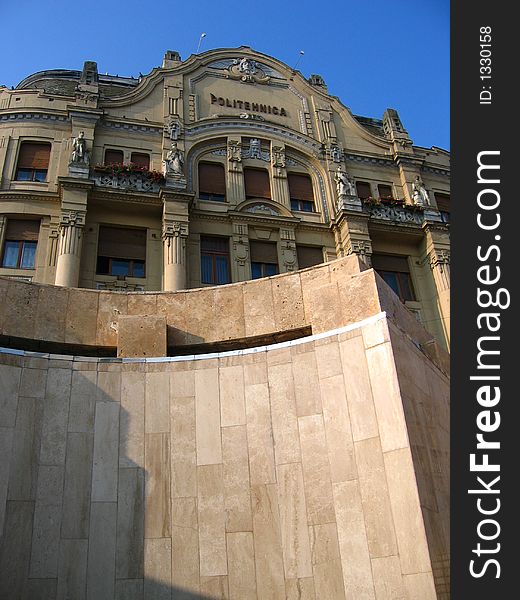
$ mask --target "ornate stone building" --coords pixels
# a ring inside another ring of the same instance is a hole
[[[13,89],[0,88],[0,275],[56,285],[120,291],[176,290],[236,282],[297,270],[354,253],[376,269],[415,315],[447,348],[449,341],[449,156],[443,149],[415,147],[395,110],[388,109],[381,120],[353,115],[336,97],[329,95],[324,78],[314,74],[307,80],[276,59],[245,48],[210,50],[182,61],[177,52],[167,51],[162,66],[139,78],[101,75],[95,62],[86,62],[82,71],[50,70],[32,74]]]

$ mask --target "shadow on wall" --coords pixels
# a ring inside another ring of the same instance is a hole
[[[212,577],[201,583],[205,588],[172,585],[190,576],[198,578],[199,565],[178,564],[172,557],[172,542],[178,557],[184,543],[175,536],[175,527],[186,527],[186,523],[176,523],[177,516],[170,505],[170,479],[161,466],[168,457],[170,443],[169,421],[164,428],[168,433],[155,432],[157,424],[146,425],[155,433],[144,433],[145,372],[125,373],[125,383],[121,389],[121,373],[115,371],[73,370],[71,361],[49,361],[35,357],[22,359],[29,368],[0,365],[0,501],[0,600],[50,599],[182,599],[189,600],[227,597],[227,577]],[[152,381],[156,388],[146,401],[154,403],[161,392],[160,382]],[[81,366],[87,369],[97,365],[85,362]],[[138,369],[144,365],[131,365]]]

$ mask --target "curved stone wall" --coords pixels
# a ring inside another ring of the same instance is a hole
[[[336,331],[277,345],[199,359],[182,357],[143,360],[54,357],[12,352],[0,354],[1,402],[0,529],[4,530],[0,555],[0,598],[34,597],[87,599],[118,598],[327,598],[401,598],[426,600],[445,597],[433,582],[440,577],[447,552],[447,378],[381,313],[363,322]],[[434,474],[427,465],[434,461],[442,471]],[[431,415],[427,432],[421,410]],[[401,375],[396,364],[409,365]],[[416,448],[420,448],[422,461],[416,462]],[[421,393],[407,393],[418,385]]]

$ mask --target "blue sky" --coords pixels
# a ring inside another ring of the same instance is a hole
[[[386,107],[396,108],[415,145],[449,148],[449,0],[332,0],[328,2],[296,0],[213,0],[162,2],[128,0],[119,3],[75,0],[0,0],[0,14],[3,26],[0,38],[0,83],[10,87],[36,71],[55,68],[80,69],[85,60],[97,60],[99,72],[129,76],[148,73],[153,67],[160,65],[165,49],[178,50],[184,59],[196,51],[201,32],[207,32],[200,51],[213,48],[246,45],[294,66],[302,49],[305,53],[298,66],[304,77],[316,72],[324,77],[331,94],[335,95],[356,114],[380,119]]]

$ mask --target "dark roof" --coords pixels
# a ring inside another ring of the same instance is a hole
[[[384,129],[382,120],[357,115],[353,115],[358,122],[362,126],[371,133],[380,137],[385,137]]]

